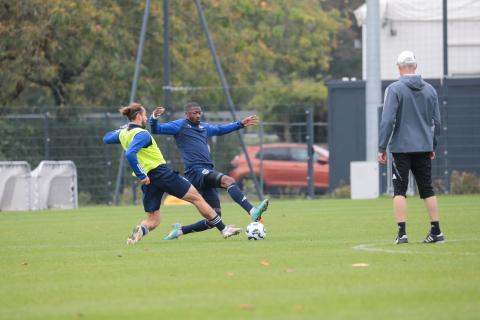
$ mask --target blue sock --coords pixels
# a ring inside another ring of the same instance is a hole
[[[184,226],[181,227],[182,232],[184,235],[189,233],[196,232],[201,232],[213,228],[206,222],[208,221],[204,219],[192,224]]]
[[[227,191],[233,200],[237,203],[249,214],[253,206],[247,199],[246,197],[237,185],[235,183],[227,187]]]
[[[186,234],[194,232],[200,232],[211,229],[212,227],[208,222],[206,219],[197,222],[189,225],[183,226],[181,228],[183,234]],[[206,199],[206,201],[214,210],[220,217],[221,215],[220,203],[219,199]]]
[[[223,222],[221,218],[221,216],[217,215],[212,220],[208,220],[207,223],[208,225],[212,227],[216,227],[219,231],[222,231],[226,227]]]

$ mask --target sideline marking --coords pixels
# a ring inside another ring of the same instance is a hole
[[[388,249],[376,248],[373,246],[379,245],[381,244],[361,244],[363,245],[358,245],[351,248],[354,250],[359,250],[373,252],[377,252],[396,253],[409,254],[413,253],[412,251],[404,250],[396,250]]]
[[[479,255],[479,253],[469,252],[450,252],[452,251],[446,252],[424,252],[408,250],[404,250],[402,249],[398,250],[382,248],[375,247],[381,245],[385,245],[388,243],[374,243],[372,244],[362,244],[352,247],[353,250],[358,250],[372,252],[379,252],[399,254],[424,254],[431,255],[431,254],[435,255],[440,254],[455,255],[459,255],[470,256]],[[470,239],[468,240],[452,240],[448,242],[478,241],[480,239]],[[444,244],[423,244],[426,246],[440,246]],[[408,246],[408,244],[402,244],[401,246]],[[393,246],[399,246],[395,244],[392,243]],[[420,244],[422,243],[417,243]]]

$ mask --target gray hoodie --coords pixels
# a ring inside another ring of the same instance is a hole
[[[408,75],[401,76],[399,80],[388,86],[385,92],[384,103],[379,133],[379,151],[382,152],[386,150],[388,143],[390,152],[395,153],[430,152],[434,150],[436,145],[436,137],[440,132],[440,115],[438,101],[438,97],[434,88],[423,80],[420,75]]]

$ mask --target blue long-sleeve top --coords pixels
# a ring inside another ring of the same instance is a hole
[[[141,166],[139,162],[137,157],[137,153],[143,148],[150,146],[152,137],[147,131],[141,131],[135,135],[132,141],[129,145],[125,153],[125,156],[131,167],[138,179],[143,180],[147,175],[144,170]],[[119,129],[112,131],[106,133],[103,138],[103,142],[106,144],[120,144],[119,136],[120,132],[123,128],[119,128]],[[127,131],[135,128],[141,128],[141,126],[134,124],[129,124]]]
[[[198,125],[191,122],[187,119],[180,119],[165,123],[159,123],[157,119],[150,117],[151,134],[173,135],[175,139],[176,144],[181,154],[184,164],[186,172],[195,167],[205,167],[213,169],[213,163],[208,146],[208,138],[212,136],[220,136],[244,128],[244,125],[238,121],[223,125],[212,125],[202,122]]]

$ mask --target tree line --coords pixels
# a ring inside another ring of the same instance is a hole
[[[118,106],[128,102],[145,1],[98,0],[94,1],[60,0],[53,1],[33,0],[2,0],[0,4],[0,106],[54,105],[60,110],[68,110],[72,106]],[[326,90],[324,84],[326,78],[343,76],[335,71],[359,74],[359,52],[352,49],[351,12],[362,1],[306,0],[277,0],[273,1],[245,0],[227,1],[203,0],[202,3],[235,103],[242,108],[263,107],[262,112],[272,120],[284,119],[285,115],[278,116],[279,108],[308,106],[321,109],[325,113]],[[180,89],[173,92],[174,108],[179,108],[187,101],[196,100],[214,110],[226,104],[194,3],[190,0],[170,1],[172,85]],[[163,27],[162,0],[152,0],[137,99],[146,105],[155,105],[163,102],[163,67],[162,63]]]
[[[85,203],[104,203],[110,201],[118,160],[118,150],[100,145],[104,129],[119,125],[105,113],[105,118],[91,119],[80,115],[107,111],[115,113],[118,106],[128,103],[145,1],[91,0],[0,0],[0,126],[5,134],[0,146],[0,160],[26,160],[34,167],[43,159],[74,160],[78,168],[79,188]],[[353,39],[358,35],[352,27],[350,12],[360,4],[358,0],[201,0],[205,13],[237,109],[256,110],[263,120],[287,123],[283,126],[274,126],[278,136],[286,141],[297,134],[287,122],[305,122],[304,108],[314,108],[316,121],[326,121],[326,79],[360,75],[360,51],[353,48]],[[193,100],[203,104],[207,111],[226,110],[226,103],[194,2],[190,0],[170,0],[172,83],[174,87],[172,112],[180,111],[184,103]],[[136,100],[150,108],[164,101],[162,56],[163,44],[163,0],[152,0]],[[239,152],[235,135],[218,141],[213,153],[217,165],[226,171],[232,157]],[[7,117],[10,113],[44,115],[38,118]],[[168,142],[163,140],[162,150],[168,150]],[[170,160],[176,159],[172,152]]]

